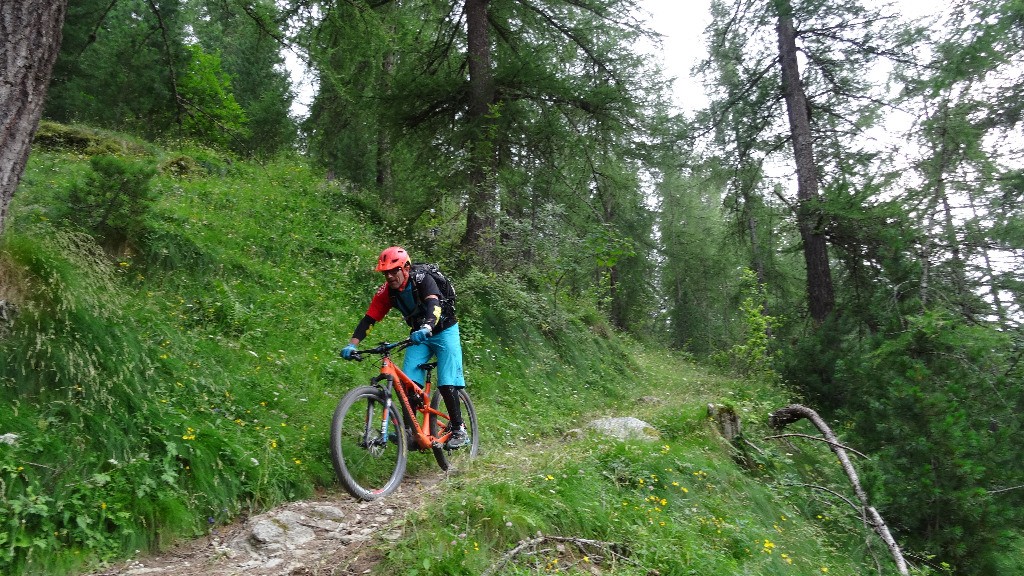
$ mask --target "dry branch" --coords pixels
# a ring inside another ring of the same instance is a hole
[[[826,492],[845,502],[848,505],[856,512],[861,515],[862,511],[855,503],[845,496],[829,488],[817,485],[802,483],[785,483],[786,486],[802,487],[814,489]]]
[[[492,576],[500,572],[506,565],[517,557],[523,555],[536,555],[552,551],[549,549],[537,549],[539,545],[550,542],[574,544],[581,552],[593,554],[595,551],[604,553],[613,560],[628,560],[624,547],[620,544],[574,537],[546,536],[538,533],[537,537],[520,541],[516,546],[507,552],[494,564],[483,572],[481,576]],[[595,557],[596,562],[600,557]]]
[[[858,476],[847,455],[846,450],[826,423],[814,410],[801,405],[791,405],[773,412],[769,419],[769,423],[773,428],[780,429],[791,423],[804,419],[811,421],[823,435],[825,441],[836,456],[848,478],[855,493],[861,504],[860,511],[866,526],[870,527],[881,538],[888,548],[895,562],[900,574],[905,575],[909,574],[907,565],[900,548],[892,536],[877,510],[869,505],[867,495],[860,484]]]
[[[805,434],[800,434],[792,433],[790,434],[782,434],[765,437],[764,440],[794,437],[804,438],[823,442],[835,447],[837,447],[853,453],[863,458],[868,458],[863,453],[847,446],[840,444],[836,444],[825,439]]]
[[[1017,486],[1006,488],[986,491],[990,494],[994,494],[1012,491],[1015,490],[1024,489],[1024,485],[1020,486]]]

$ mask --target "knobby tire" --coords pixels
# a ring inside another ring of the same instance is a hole
[[[458,448],[450,449],[443,446],[434,447],[433,452],[440,469],[451,472],[459,470],[465,466],[467,462],[477,456],[479,447],[478,423],[475,410],[468,394],[465,389],[461,388],[457,392],[464,422],[469,436],[465,444]],[[445,419],[432,414],[429,419],[431,435],[437,436],[441,435],[448,423]],[[431,408],[447,414],[447,409],[439,392],[435,390],[431,398]]]
[[[349,391],[339,402],[333,416],[330,437],[331,457],[337,477],[345,489],[357,499],[369,501],[387,496],[398,487],[405,473],[408,455],[407,440],[400,408],[394,404],[390,407],[387,438],[381,438],[381,426],[385,404],[382,390],[371,386],[363,386]]]

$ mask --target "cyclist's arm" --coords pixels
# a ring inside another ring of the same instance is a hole
[[[387,291],[388,289],[385,283],[374,295],[366,313],[357,325],[350,340],[351,345],[357,345],[364,339],[375,323],[383,319],[392,306],[390,298]]]
[[[435,330],[440,321],[442,309],[439,297],[436,295],[430,295],[424,298],[423,302],[424,318],[425,326],[429,328],[431,333]]]
[[[370,315],[364,315],[364,316],[357,325],[350,340],[351,345],[358,345],[361,340],[365,339],[366,335],[372,328],[376,321]]]
[[[440,291],[434,279],[430,275],[426,275],[423,279],[417,286],[419,293],[419,298],[422,303],[423,315],[424,326],[428,327],[432,334],[440,322],[440,318],[442,313],[442,308],[439,295]]]

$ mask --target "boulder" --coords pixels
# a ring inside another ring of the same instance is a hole
[[[605,435],[622,440],[640,440],[655,441],[661,436],[656,429],[648,423],[635,417],[610,417],[592,421],[586,426]]]

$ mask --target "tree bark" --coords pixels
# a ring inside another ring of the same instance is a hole
[[[393,201],[393,175],[392,148],[390,128],[382,127],[378,121],[376,160],[376,182],[382,198],[386,204]],[[382,63],[382,77],[379,88],[383,94],[391,94],[396,58],[396,50],[390,47],[384,56]]]
[[[32,139],[38,126],[52,70],[60,50],[63,24],[67,8],[67,0],[2,0],[0,4],[0,233],[5,228],[9,206],[24,170],[30,150]]]
[[[833,310],[835,299],[826,240],[822,227],[817,169],[814,158],[807,99],[801,81],[797,58],[796,37],[790,0],[775,0],[778,16],[777,32],[780,58],[782,87],[786,103],[797,174],[798,202],[796,217],[802,240],[806,269],[809,313],[814,321],[819,324],[824,321]]]
[[[812,409],[799,405],[790,405],[776,411],[770,415],[769,423],[773,428],[780,429],[791,423],[804,419],[808,419],[818,428],[824,439],[838,459],[851,484],[854,491],[861,504],[862,517],[866,525],[870,526],[886,545],[890,552],[900,574],[905,575],[909,574],[907,565],[899,547],[877,510],[869,504],[867,496],[861,485],[857,474],[847,455],[846,450],[830,428],[820,416]]]
[[[486,243],[487,234],[494,230],[497,222],[497,195],[493,179],[494,165],[494,148],[490,110],[495,98],[495,89],[491,65],[491,52],[488,28],[488,10],[489,0],[466,0],[464,7],[466,16],[469,82],[469,101],[467,121],[470,127],[469,158],[469,200],[467,208],[467,224],[462,244],[467,250],[481,249]]]

